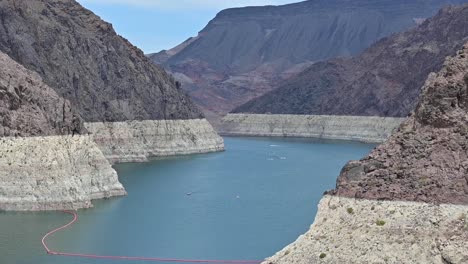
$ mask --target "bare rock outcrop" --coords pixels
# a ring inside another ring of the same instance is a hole
[[[414,112],[386,142],[378,147],[367,157],[359,161],[350,162],[343,170],[337,182],[336,190],[330,191],[320,202],[318,214],[310,230],[296,241],[264,262],[269,264],[292,263],[380,263],[463,264],[468,263],[468,106],[468,43],[453,57],[447,58],[441,71],[430,75],[423,88],[419,104]]]
[[[222,119],[221,124],[218,129],[218,132],[223,135],[239,136],[294,137],[303,137],[346,140],[376,143],[381,143],[388,139],[393,132],[404,120],[403,118],[379,117],[357,116],[328,116],[324,115],[320,116],[310,115],[284,115],[244,114],[229,114]]]
[[[126,194],[118,179],[117,174],[85,129],[83,122],[79,116],[73,112],[69,102],[61,97],[52,89],[48,85],[44,84],[38,74],[28,70],[4,54],[0,52],[0,189],[0,210],[51,210],[84,208],[92,206],[91,200]]]
[[[37,73],[27,70],[22,66],[17,63],[4,53],[0,52],[0,137],[9,136],[41,136],[54,135],[81,134],[86,131],[83,125],[81,118],[72,110],[69,102],[58,95],[55,91],[45,84]]]
[[[466,3],[466,0],[381,0],[377,1],[359,0],[310,0],[279,6],[267,6],[236,8],[221,11],[197,36],[189,39],[173,49],[149,56],[156,62],[164,65],[182,84],[183,89],[189,92],[195,102],[203,108],[207,114],[224,114],[254,98],[258,97],[275,88],[283,81],[301,72],[315,62],[343,56],[353,56],[361,52],[379,39],[415,26],[435,14],[444,5]],[[326,113],[309,112],[305,114],[334,114]],[[422,83],[429,72],[421,78]],[[296,114],[292,112],[281,112],[285,114]],[[278,113],[267,109],[264,113],[269,112]],[[361,115],[355,112],[350,115]],[[441,50],[449,49],[449,45]],[[443,62],[443,54],[439,61]]]
[[[468,204],[468,43],[455,57],[446,60],[444,67],[438,74],[431,74],[423,88],[422,97],[413,115],[405,121],[396,133],[384,144],[375,149],[369,156],[362,160],[350,162],[343,170],[337,182],[337,189],[331,192],[335,195],[358,198],[385,200],[404,200],[434,203],[445,203]]]
[[[114,163],[119,162],[144,162],[153,157],[194,154],[224,151],[224,141],[216,132],[207,120],[203,119],[193,119],[191,120],[158,120],[115,122],[105,122],[85,123],[85,125],[92,134],[93,139],[98,145],[108,160]]]
[[[116,173],[91,137],[87,136],[64,136],[0,138],[0,210],[31,211],[76,209],[92,207],[92,200],[124,195],[127,194],[119,181]]]
[[[27,68],[36,72],[42,77],[43,81],[64,98],[70,101],[71,106],[88,123],[109,122],[124,122],[141,121],[145,123],[152,123],[147,121],[176,120],[185,121],[189,124],[194,120],[203,119],[203,114],[183,91],[178,83],[160,67],[153,64],[141,51],[115,32],[111,25],[80,5],[74,0],[0,0],[0,50]],[[152,147],[139,144],[127,151],[145,157]],[[215,149],[223,149],[225,145],[221,142],[215,146],[200,145],[192,147],[199,152],[209,152]],[[99,145],[105,151],[107,147],[119,148],[118,144],[125,139],[112,137],[113,141],[107,141],[105,146]],[[184,133],[186,142],[197,135],[188,130]],[[140,131],[134,131],[135,138],[149,128],[139,126]],[[120,156],[118,162],[124,162],[132,159],[126,156]],[[182,154],[189,151],[179,149],[173,154]],[[212,133],[213,141],[218,141],[219,137],[216,133]],[[93,131],[93,133],[106,133],[106,131]],[[139,138],[141,143],[148,139]],[[177,145],[177,141],[167,143]],[[179,129],[188,127],[183,125]],[[127,145],[130,149],[133,145]]]
[[[428,19],[418,26],[382,39],[357,56],[350,58],[340,58],[316,63],[301,73],[281,84],[278,88],[235,109],[232,113],[255,113],[323,115],[381,116],[390,117],[407,117],[416,107],[420,93],[420,89],[431,72],[437,72],[442,69],[445,58],[454,55],[468,39],[468,3],[460,6],[453,6],[442,9],[437,15]]]
[[[78,113],[88,122],[140,120],[184,119],[201,118],[201,114],[188,97],[178,87],[173,79],[162,69],[151,63],[141,51],[115,32],[111,24],[105,22],[74,0],[2,0],[0,4],[0,50],[27,68],[37,72],[50,87],[56,90],[59,95],[69,100]]]

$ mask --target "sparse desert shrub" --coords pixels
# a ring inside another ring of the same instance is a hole
[[[376,223],[377,226],[383,226],[387,223],[383,220],[377,220]]]
[[[348,215],[349,214],[354,214],[354,212],[353,208],[349,207],[351,208],[347,208]]]
[[[321,253],[319,256],[320,259],[322,259],[326,257],[326,254],[325,253]]]

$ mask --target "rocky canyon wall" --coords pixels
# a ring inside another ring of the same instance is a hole
[[[271,258],[267,259],[265,263],[420,263],[460,264],[468,263],[468,82],[468,42],[454,57],[447,59],[441,71],[437,74],[431,73],[422,90],[422,95],[415,111],[386,142],[372,151],[370,155],[359,161],[353,161],[344,167],[337,181],[336,189],[329,192],[320,202],[318,214],[310,230],[296,241]]]
[[[359,141],[377,143],[385,141],[404,119],[400,118],[395,118],[356,116],[328,116],[306,115],[274,115],[252,114],[229,114],[222,119],[219,131],[222,135],[249,136],[309,137],[313,138],[334,139]]]

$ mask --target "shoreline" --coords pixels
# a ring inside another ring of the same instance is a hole
[[[286,137],[311,138],[353,141],[369,143],[381,143],[388,139],[392,133],[406,118],[378,117],[356,116],[333,116],[301,115],[275,115],[253,114],[229,114],[222,119],[218,133],[223,136],[246,136],[269,137]]]

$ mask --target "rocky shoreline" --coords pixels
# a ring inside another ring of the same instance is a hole
[[[267,259],[265,263],[410,263],[462,264],[468,263],[468,96],[468,42],[455,56],[447,59],[441,72],[430,75],[422,89],[422,95],[415,111],[386,142],[375,149],[366,157],[359,161],[353,161],[344,167],[337,181],[336,189],[328,192],[319,205],[319,212],[310,230],[304,235],[271,258]]]
[[[2,184],[0,188],[0,210],[11,211],[31,211],[54,210],[75,209],[92,207],[91,200],[126,195],[125,191],[119,180],[116,172],[93,141],[90,136],[38,136],[36,137],[5,137],[0,139],[0,180]]]
[[[317,215],[311,228],[294,242],[264,262],[264,264],[277,263],[293,263],[297,264],[316,263],[360,263],[364,264],[373,263],[377,264],[422,263],[435,263],[439,264],[456,263],[467,263],[468,259],[468,225],[468,206],[447,204],[436,205],[424,203],[401,201],[381,201],[349,198],[326,195],[320,202]]]
[[[85,123],[85,126],[106,157],[111,163],[134,162],[147,162],[148,158],[155,157],[192,154],[203,153],[216,152],[224,150],[224,141],[216,132],[210,124],[204,119],[192,119],[190,120],[155,120],[141,121]]]
[[[403,118],[377,117],[353,116],[336,116],[298,115],[287,115],[245,114],[229,114],[223,118],[218,132],[222,135],[231,136],[258,136],[281,137],[303,137],[346,140],[374,143],[380,143],[385,141],[392,133],[404,120]]]

